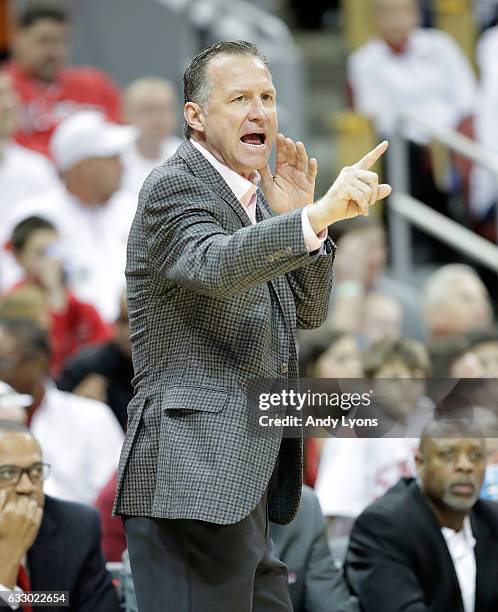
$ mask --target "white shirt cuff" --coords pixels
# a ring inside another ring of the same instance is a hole
[[[308,252],[312,252],[320,249],[323,253],[323,244],[327,237],[327,230],[325,229],[323,230],[317,235],[312,228],[309,219],[307,210],[310,205],[303,208],[301,217],[303,234],[305,245]]]
[[[8,592],[14,591],[22,593],[23,592],[21,588],[17,586],[16,586],[12,589],[9,588],[0,583],[0,599],[2,599],[5,603],[8,606],[13,610],[18,610],[21,606],[17,603],[9,603],[7,600],[7,595],[3,598],[3,593]]]

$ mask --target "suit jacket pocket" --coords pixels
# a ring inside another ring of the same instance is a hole
[[[228,397],[228,392],[221,390],[201,387],[189,386],[172,386],[164,389],[162,399],[162,406],[163,410],[181,412],[185,411],[208,412],[215,413],[219,412],[225,407]]]

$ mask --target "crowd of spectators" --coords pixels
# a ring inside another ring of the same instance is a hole
[[[126,408],[133,394],[133,373],[124,277],[127,238],[141,184],[149,172],[175,152],[180,143],[176,122],[178,102],[173,84],[155,76],[142,76],[121,91],[109,76],[96,69],[67,65],[70,29],[66,12],[52,6],[33,6],[21,14],[10,60],[0,68],[0,587],[77,592],[70,610],[113,612],[119,605],[104,561],[126,561],[126,543],[120,518],[111,518],[117,464],[127,422]],[[498,351],[497,300],[469,262],[450,261],[435,265],[434,244],[423,251],[433,265],[420,289],[407,278],[402,282],[389,277],[389,244],[381,216],[372,214],[331,230],[337,245],[334,288],[328,320],[320,330],[303,332],[298,341],[301,376],[308,379],[365,380],[388,399],[377,409],[383,425],[382,436],[363,437],[353,430],[305,439],[305,483],[301,510],[290,526],[271,526],[277,548],[287,567],[295,611],[330,612],[424,610],[482,612],[498,609],[495,575],[498,563],[498,415]],[[476,138],[491,150],[497,148],[498,29],[487,28],[478,45],[479,80],[455,42],[443,32],[420,27],[420,8],[415,0],[372,0],[378,36],[348,58],[348,77],[354,108],[371,118],[380,137],[391,136],[402,112],[413,111],[438,126],[464,130],[474,124]],[[448,196],[457,187],[453,171],[443,185],[434,175],[427,132],[409,127],[412,194],[444,214],[452,214]],[[498,182],[476,167],[468,177],[459,177],[460,186],[469,179],[468,211],[460,216],[479,229],[492,226],[498,199]],[[461,389],[457,406],[445,401],[441,389]]]

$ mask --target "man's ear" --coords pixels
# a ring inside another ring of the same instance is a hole
[[[192,130],[199,132],[204,133],[203,116],[203,112],[200,106],[193,102],[187,102],[184,107],[184,116],[185,120]]]

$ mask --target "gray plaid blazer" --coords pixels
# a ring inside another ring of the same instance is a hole
[[[302,474],[302,440],[270,436],[253,436],[248,430],[247,380],[257,377],[268,378],[297,377],[296,327],[315,328],[327,318],[335,246],[327,237],[324,254],[308,254],[304,243],[300,209],[278,217],[272,213],[258,189],[258,221],[254,226],[219,172],[188,142],[183,143],[175,155],[151,173],[145,181],[128,240],[126,274],[134,373],[135,394],[128,407],[128,427],[119,465],[114,514],[202,520],[220,524],[236,523],[246,517],[261,499],[278,459],[275,489],[269,502],[270,519],[281,524],[291,520],[299,508]]]

